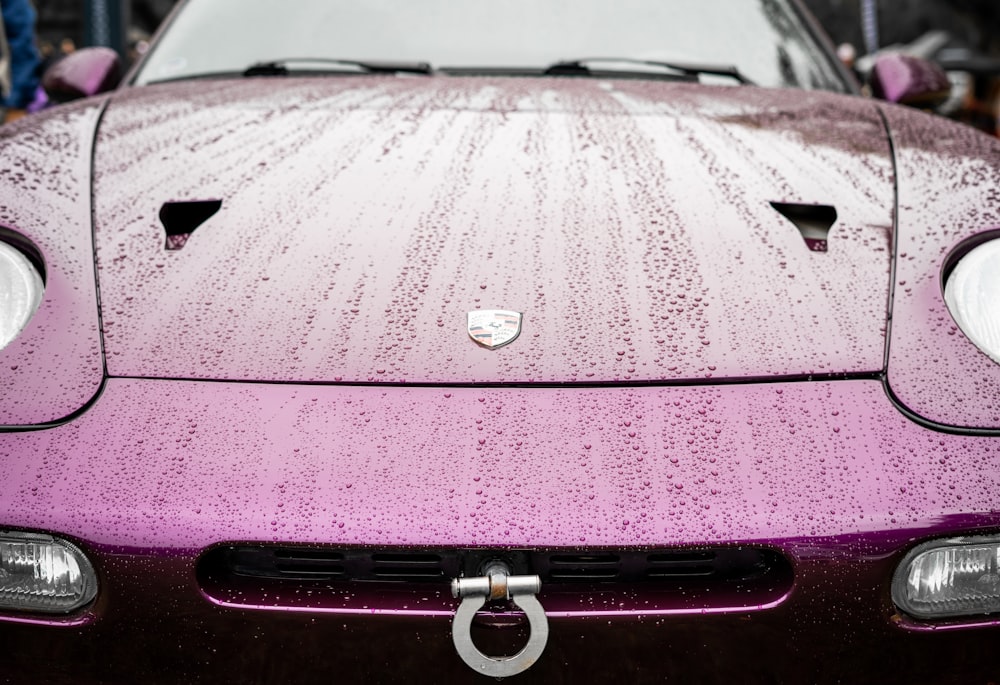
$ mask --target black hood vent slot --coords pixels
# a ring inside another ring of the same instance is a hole
[[[217,213],[222,207],[222,200],[207,200],[205,201],[187,201],[167,202],[162,205],[159,213],[159,217],[166,231],[166,238],[165,249],[169,251],[182,250],[193,232]]]
[[[771,202],[771,206],[795,225],[810,251],[824,253],[828,251],[828,238],[830,230],[837,220],[838,215],[835,207],[827,205],[817,205]]]

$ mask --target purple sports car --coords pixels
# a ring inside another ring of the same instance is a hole
[[[45,81],[55,98],[87,96],[0,131],[0,681],[14,683],[157,683],[512,682],[833,683],[985,683],[1000,680],[1000,140],[898,104],[940,96],[940,73],[901,54],[883,57],[872,76],[877,100],[864,97],[796,0],[186,0],[120,87],[108,51],[84,50],[56,65]]]

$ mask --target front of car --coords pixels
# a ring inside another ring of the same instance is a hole
[[[3,674],[14,682],[166,682],[475,681],[491,675],[543,682],[619,677],[638,682],[986,682],[1000,672],[990,656],[1000,604],[1000,516],[992,496],[1000,476],[1000,356],[990,300],[1000,217],[997,142],[939,119],[856,97],[796,7],[780,2],[612,3],[288,3],[190,0],[181,7],[127,85],[2,130],[0,267],[10,274],[0,352],[0,635],[10,650]]]

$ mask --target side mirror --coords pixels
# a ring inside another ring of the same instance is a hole
[[[92,47],[78,50],[62,59],[49,68],[43,75],[42,86],[51,99],[60,103],[91,96],[110,91],[118,85],[122,75],[121,62],[117,53],[113,49],[102,47]]]
[[[871,72],[871,83],[874,96],[890,102],[914,106],[933,108],[943,103],[948,99],[951,89],[951,85],[945,72],[937,65],[927,60],[899,53],[887,53],[877,58]]]

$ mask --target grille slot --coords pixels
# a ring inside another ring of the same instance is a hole
[[[376,553],[371,556],[372,562],[372,574],[375,579],[382,580],[416,582],[438,581],[445,579],[445,574],[442,564],[442,557],[437,554],[403,553]]]
[[[620,556],[613,554],[608,553],[602,554],[552,555],[548,557],[549,570],[548,577],[552,582],[573,581],[609,582],[616,580],[620,575]]]
[[[651,579],[705,577],[709,577],[716,573],[716,566],[717,556],[715,552],[675,552],[651,554],[647,556],[647,564],[646,577]]]
[[[344,564],[345,554],[333,551],[287,548],[270,549],[266,548],[236,548],[229,550],[228,566],[235,575],[266,578],[306,579],[314,580],[333,579],[341,579],[347,576]]]

